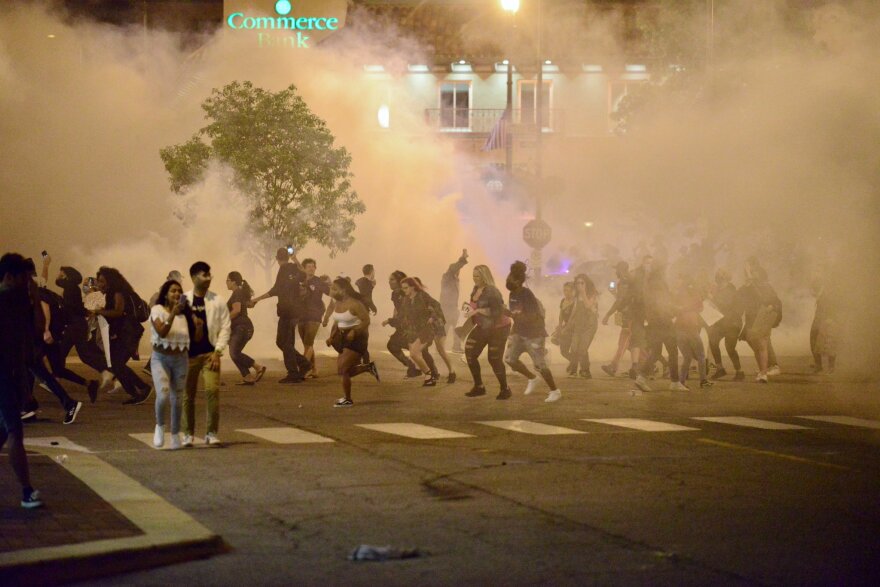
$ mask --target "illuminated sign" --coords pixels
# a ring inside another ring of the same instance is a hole
[[[318,2],[306,0],[295,0],[296,6],[289,0],[279,0],[269,3],[264,0],[224,2],[226,28],[231,31],[247,31],[255,33],[260,47],[276,47],[309,48],[316,42],[344,26],[345,13],[340,14],[335,2]]]

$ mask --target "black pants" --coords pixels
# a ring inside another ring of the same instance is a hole
[[[484,348],[488,347],[487,355],[488,361],[502,389],[507,389],[506,368],[503,360],[506,343],[510,330],[510,326],[486,329],[478,327],[471,332],[466,341],[465,348],[465,356],[474,381],[474,386],[483,386],[479,358]]]
[[[402,364],[406,367],[410,373],[419,371],[414,363],[409,359],[403,351],[404,349],[408,349],[408,345],[406,335],[400,330],[395,330],[391,336],[387,344],[388,351]]]
[[[647,355],[640,366],[640,374],[647,377],[652,373],[655,363],[662,357],[662,350],[665,345],[668,356],[668,365],[670,377],[670,381],[679,381],[678,350],[677,339],[674,327],[671,323],[667,325],[650,325],[646,326]]]
[[[243,349],[253,336],[254,332],[253,324],[249,320],[233,326],[228,346],[230,358],[238,369],[243,377],[248,375],[255,361],[249,356],[243,353]]]
[[[111,371],[127,393],[133,397],[137,397],[150,389],[150,386],[141,379],[126,363],[133,357],[129,344],[117,337],[110,340]]]
[[[708,328],[709,348],[715,363],[719,368],[723,366],[720,349],[720,340],[724,340],[726,351],[736,371],[741,371],[741,364],[739,355],[736,349],[741,326],[738,322],[729,320],[722,318]]]
[[[46,347],[42,345],[40,349],[38,349],[36,358],[30,369],[31,374],[44,382],[54,396],[55,395],[65,410],[69,410],[75,403],[73,399],[66,393],[66,391],[47,368],[43,359],[46,355]],[[29,385],[33,386],[33,380],[31,380]]]
[[[305,373],[311,369],[311,363],[295,347],[297,319],[288,317],[279,317],[277,326],[276,345],[283,353],[284,364],[287,371],[287,375],[291,377],[304,377]]]

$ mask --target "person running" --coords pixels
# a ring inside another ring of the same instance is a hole
[[[218,437],[219,421],[219,382],[221,357],[228,345],[231,333],[231,321],[227,306],[215,292],[209,291],[212,279],[210,266],[201,260],[191,265],[190,274],[194,287],[184,294],[185,298],[190,310],[187,314],[190,339],[188,367],[182,409],[183,446],[187,447],[192,446],[195,427],[195,397],[200,377],[204,383],[207,418],[205,444],[218,446],[222,443]]]
[[[741,381],[745,378],[740,359],[736,347],[742,327],[742,310],[736,288],[731,281],[730,273],[723,269],[718,269],[715,274],[715,283],[709,292],[709,299],[721,313],[722,317],[708,327],[709,348],[716,366],[715,372],[711,376],[711,380],[717,380],[726,376],[728,372],[724,369],[720,347],[720,341],[724,340],[726,351],[735,371],[734,381]]]
[[[323,296],[329,295],[329,287],[326,282],[316,275],[316,261],[312,259],[305,259],[301,265],[305,275],[303,279],[304,297],[303,311],[297,326],[299,334],[304,346],[304,355],[312,367],[306,374],[306,378],[314,378],[318,376],[314,347],[314,340],[321,325],[325,310]]]
[[[689,372],[692,358],[696,360],[700,381],[700,388],[707,388],[713,385],[707,378],[707,367],[702,339],[700,333],[703,323],[700,316],[703,309],[703,295],[691,277],[684,277],[677,293],[677,301],[676,305],[678,309],[675,322],[676,340],[677,346],[682,356],[682,361],[679,371],[680,391],[687,390],[686,382]],[[670,366],[673,358],[670,354]]]
[[[432,316],[430,320],[436,349],[441,358],[447,367],[447,384],[453,384],[457,379],[457,375],[453,367],[453,364],[446,350],[445,345],[447,333],[447,322],[445,313],[440,302],[428,294],[427,289],[419,278],[415,276],[415,280],[421,289],[421,295],[424,296],[427,304],[431,310]],[[435,370],[434,376],[436,380],[437,375]]]
[[[618,370],[621,359],[626,351],[630,350],[632,363],[631,374],[635,372],[638,364],[636,353],[631,349],[630,344],[632,332],[632,277],[629,270],[629,264],[623,260],[616,264],[616,281],[613,288],[616,297],[614,302],[602,319],[602,324],[607,325],[611,316],[615,316],[615,323],[619,323],[621,329],[619,334],[617,350],[610,364],[602,366],[602,370],[607,374],[614,377]]]
[[[391,355],[407,368],[406,378],[418,377],[422,372],[412,359],[404,354],[403,349],[408,348],[407,336],[402,327],[400,316],[400,308],[404,299],[404,294],[401,287],[401,281],[408,276],[403,272],[396,269],[389,277],[389,285],[391,289],[391,300],[394,308],[392,317],[383,321],[382,326],[390,325],[395,329],[388,341],[387,348]]]
[[[349,281],[343,278],[337,278],[331,283],[330,294],[335,303],[332,316],[333,324],[330,335],[326,342],[328,346],[333,347],[339,354],[337,361],[337,370],[342,379],[342,387],[344,396],[335,402],[334,407],[349,407],[353,405],[351,394],[351,379],[364,372],[370,372],[380,382],[380,377],[374,362],[362,364],[362,358],[368,346],[370,317],[367,309]]]
[[[550,389],[545,402],[554,402],[561,398],[561,392],[557,387],[547,362],[545,318],[542,305],[531,290],[525,286],[527,267],[525,263],[517,260],[511,267],[510,272],[506,280],[506,286],[509,292],[509,314],[513,319],[513,327],[507,341],[505,361],[514,371],[523,375],[529,380],[523,395],[529,395],[534,392],[538,382],[537,376],[529,370],[519,357],[526,352],[531,359],[534,367],[540,374]]]
[[[372,264],[367,264],[362,267],[362,276],[357,280],[355,284],[364,304],[370,313],[375,316],[378,312],[372,297],[372,293],[376,285],[375,270]]]
[[[511,329],[511,319],[504,314],[504,302],[500,291],[495,287],[493,277],[489,268],[485,265],[477,265],[473,271],[474,287],[470,296],[470,303],[472,308],[471,317],[475,324],[466,341],[465,348],[465,356],[474,381],[473,388],[464,395],[468,397],[477,397],[487,394],[482,379],[479,358],[483,350],[487,347],[488,361],[500,385],[500,390],[495,399],[506,400],[512,396],[507,382],[504,355],[506,342]]]
[[[278,319],[276,339],[276,345],[282,351],[287,375],[278,382],[285,384],[295,384],[304,381],[305,375],[311,368],[311,364],[295,347],[296,327],[303,310],[303,294],[302,283],[305,274],[301,270],[291,247],[277,249],[276,256],[279,268],[274,285],[268,292],[251,300],[249,307],[254,307],[258,302],[271,297],[278,297],[277,311]]]
[[[188,353],[190,346],[190,337],[187,314],[190,310],[183,296],[183,287],[178,281],[168,280],[161,287],[150,315],[151,331],[151,372],[156,393],[155,412],[154,446],[160,448],[164,446],[165,438],[165,414],[170,403],[170,449],[175,450],[181,448],[180,429],[180,406],[181,398],[185,392],[188,369]]]
[[[405,277],[400,283],[404,298],[400,310],[401,326],[409,346],[410,356],[424,376],[423,387],[436,386],[437,380],[424,358],[430,346],[434,341],[434,329],[431,321],[438,320],[442,322],[442,316],[436,316],[434,310],[429,304],[427,295],[424,291],[420,281],[411,277]]]
[[[645,392],[653,391],[647,381],[653,372],[655,363],[662,355],[663,346],[668,353],[669,390],[674,391],[687,391],[687,387],[679,380],[678,345],[675,324],[675,311],[671,293],[667,284],[665,273],[665,266],[658,265],[646,276],[645,291],[646,338],[646,358],[639,367],[639,374],[635,381],[636,387]]]
[[[571,359],[570,351],[571,345],[571,331],[565,328],[570,319],[576,299],[574,282],[567,282],[563,284],[563,296],[559,306],[559,316],[556,328],[551,337],[551,342],[559,346],[561,355],[570,363]]]
[[[109,267],[101,267],[97,274],[97,287],[105,296],[105,308],[92,311],[95,315],[105,318],[109,326],[110,369],[130,397],[124,404],[135,405],[144,403],[152,393],[152,388],[139,377],[126,363],[135,355],[144,329],[135,319],[132,305],[136,294],[131,286],[117,269]]]
[[[455,326],[459,318],[459,314],[460,280],[459,275],[462,268],[467,264],[468,256],[467,249],[463,249],[459,259],[455,262],[449,265],[446,272],[442,275],[441,279],[440,294],[439,299],[442,310],[448,324]],[[458,353],[462,353],[462,340],[455,332],[453,327],[453,346],[452,351]],[[440,343],[438,341],[438,351],[440,347]]]
[[[21,506],[30,509],[41,507],[43,503],[39,492],[31,484],[27,455],[23,441],[24,432],[21,418],[22,404],[22,392],[26,385],[28,361],[32,359],[35,319],[28,290],[29,269],[22,255],[8,253],[0,257],[0,451],[8,443],[9,462],[22,490]]]
[[[248,305],[254,293],[252,289],[239,272],[233,271],[228,274],[226,281],[227,289],[232,292],[227,304],[231,322],[231,331],[229,343],[229,354],[231,359],[240,372],[242,380],[235,385],[253,385],[261,379],[265,373],[267,368],[259,364],[252,358],[243,352],[244,348],[254,335],[254,326],[248,315]]]
[[[575,279],[575,298],[572,310],[564,329],[571,338],[570,346],[568,352],[570,360],[567,370],[569,377],[575,377],[579,376],[586,379],[592,378],[590,369],[589,348],[594,338],[598,328],[598,301],[599,293],[591,279],[585,274],[578,274]]]

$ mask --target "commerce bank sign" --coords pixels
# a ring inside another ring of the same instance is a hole
[[[331,0],[250,0],[227,0],[224,4],[225,28],[230,31],[254,33],[259,47],[310,48],[317,42],[344,26],[347,8],[344,0],[338,2]]]

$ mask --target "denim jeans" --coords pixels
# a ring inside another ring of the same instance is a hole
[[[178,434],[180,430],[180,406],[181,398],[184,392],[188,368],[188,357],[186,353],[165,353],[154,350],[150,362],[153,381],[156,394],[155,413],[157,425],[163,425],[166,408],[170,401],[170,434]]]
[[[230,339],[228,344],[229,356],[243,377],[248,375],[252,366],[254,365],[254,359],[243,352],[243,349],[253,336],[254,332],[254,328],[250,320],[235,325],[232,329]]]

